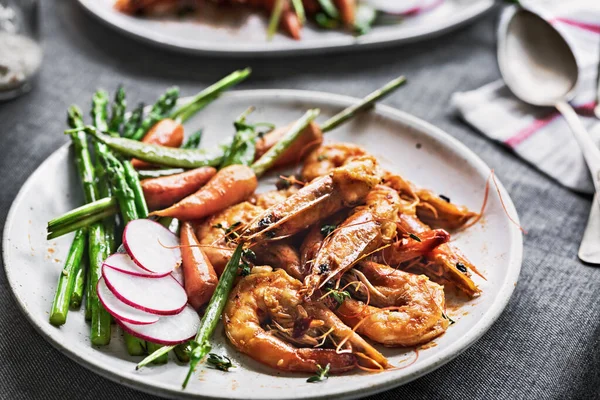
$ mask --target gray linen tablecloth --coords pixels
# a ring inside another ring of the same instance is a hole
[[[60,134],[65,127],[65,110],[70,103],[87,104],[96,87],[114,89],[119,82],[125,85],[132,100],[153,99],[168,85],[179,84],[184,94],[191,94],[233,69],[249,65],[254,68],[253,78],[241,88],[294,88],[334,92],[358,97],[401,73],[409,77],[411,83],[386,103],[432,122],[467,145],[495,170],[510,192],[526,229],[524,261],[520,279],[509,305],[496,323],[482,339],[450,363],[425,377],[399,388],[373,397],[381,399],[549,398],[600,399],[600,273],[600,269],[583,265],[576,256],[590,206],[590,199],[570,192],[536,171],[509,152],[465,126],[453,116],[448,104],[452,93],[476,88],[498,78],[495,56],[495,15],[489,15],[473,25],[441,38],[409,46],[342,55],[276,60],[223,60],[187,57],[158,50],[122,36],[85,14],[75,1],[42,1],[45,63],[34,91],[12,102],[0,104],[0,219],[2,227],[11,203],[23,183],[42,161],[68,139]],[[18,309],[3,273],[0,277],[0,398],[5,399],[148,399],[152,397],[109,381],[83,368],[59,353],[35,331]]]

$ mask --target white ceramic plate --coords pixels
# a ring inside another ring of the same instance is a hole
[[[335,50],[378,46],[411,42],[439,35],[468,22],[488,11],[493,6],[494,0],[446,0],[439,6],[429,11],[407,18],[400,23],[386,26],[377,26],[368,34],[357,38],[350,34],[339,31],[324,31],[309,23],[303,30],[303,37],[301,41],[292,40],[283,34],[279,34],[270,42],[266,41],[267,18],[259,13],[241,11],[232,13],[219,11],[207,12],[203,17],[185,18],[137,18],[122,14],[113,8],[114,0],[78,0],[86,9],[101,20],[114,27],[139,39],[181,51],[201,54],[238,55],[275,55],[283,53],[308,53],[329,52]]]
[[[455,238],[455,242],[486,275],[487,281],[475,279],[483,291],[482,296],[449,313],[456,323],[428,349],[419,351],[418,360],[406,368],[377,374],[355,373],[333,377],[324,383],[308,384],[305,375],[286,374],[271,370],[238,353],[226,343],[221,326],[217,329],[214,344],[217,352],[228,354],[239,367],[229,374],[200,366],[186,391],[181,391],[180,385],[188,369],[172,361],[166,365],[135,371],[134,367],[139,358],[128,357],[119,333],[115,328],[110,346],[94,349],[89,342],[89,328],[81,312],[70,312],[67,323],[61,328],[50,326],[48,319],[55,287],[70,241],[67,237],[47,242],[45,238],[45,226],[49,219],[81,204],[81,190],[69,147],[65,145],[47,159],[27,181],[14,201],[7,220],[3,238],[4,262],[9,284],[23,312],[39,332],[60,351],[82,365],[114,381],[152,393],[175,397],[193,397],[251,399],[303,399],[359,397],[406,383],[441,366],[473,344],[496,320],[506,305],[518,278],[522,254],[522,237],[520,232],[507,218],[496,191],[492,189],[483,221]],[[327,140],[354,142],[363,145],[377,156],[386,168],[401,173],[420,186],[431,188],[472,209],[480,210],[490,169],[466,147],[434,126],[390,107],[377,106],[375,110],[328,134]],[[185,128],[190,132],[203,126],[205,145],[215,143],[233,132],[232,121],[251,104],[257,107],[252,121],[268,121],[281,125],[296,119],[308,108],[321,107],[322,120],[354,102],[353,98],[314,92],[274,90],[228,92],[190,121]],[[413,350],[381,349],[394,365],[406,365],[414,358]],[[499,187],[508,213],[516,219],[516,211],[505,188]],[[265,177],[270,189],[276,179]]]

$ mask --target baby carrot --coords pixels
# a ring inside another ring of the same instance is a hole
[[[209,301],[218,283],[218,279],[215,271],[212,265],[200,247],[192,225],[188,222],[184,222],[181,227],[180,233],[180,237],[182,260],[182,265],[184,280],[184,287],[187,294],[189,303],[197,310]]]
[[[232,165],[222,169],[213,176],[206,185],[201,188],[194,194],[187,197],[170,207],[159,211],[155,211],[149,214],[164,217],[173,217],[182,220],[190,220],[202,218],[245,200],[253,194],[258,185],[257,178],[253,170],[249,167],[241,165]]]
[[[155,210],[170,206],[197,191],[215,175],[216,169],[212,167],[202,167],[174,175],[142,180],[141,184],[146,201],[150,210]]]

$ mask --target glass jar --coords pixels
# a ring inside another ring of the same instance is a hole
[[[39,40],[39,4],[37,0],[0,0],[0,100],[7,100],[15,97],[30,90],[42,60],[42,51]]]

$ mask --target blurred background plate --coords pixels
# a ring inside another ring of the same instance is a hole
[[[438,368],[465,350],[486,332],[503,311],[516,285],[522,261],[522,234],[506,215],[516,216],[516,211],[508,193],[499,182],[497,191],[492,187],[482,222],[453,237],[454,242],[487,278],[472,277],[483,291],[479,298],[460,303],[449,297],[448,315],[457,322],[425,349],[420,349],[417,358],[413,349],[380,348],[393,364],[403,368],[376,374],[353,373],[332,377],[323,383],[309,384],[303,374],[288,374],[270,369],[237,352],[225,339],[222,327],[217,327],[213,343],[215,352],[229,356],[238,367],[229,374],[199,366],[187,389],[180,391],[187,369],[172,359],[167,365],[153,366],[136,372],[134,368],[139,358],[128,356],[119,330],[115,326],[110,346],[93,348],[89,341],[89,326],[84,320],[84,312],[70,312],[67,323],[59,329],[50,325],[48,319],[57,279],[69,246],[67,237],[49,241],[45,239],[47,221],[82,203],[80,183],[74,167],[70,147],[66,144],[48,158],[31,176],[21,189],[10,210],[5,227],[2,245],[5,269],[10,287],[23,313],[42,336],[63,353],[85,367],[112,380],[150,393],[174,397],[194,397],[230,399],[324,399],[361,397],[406,383]],[[362,115],[327,135],[326,140],[354,142],[363,146],[377,157],[385,168],[401,174],[419,186],[430,188],[473,210],[480,210],[491,170],[480,158],[458,141],[439,129],[411,115],[379,104],[373,111]],[[321,121],[359,100],[348,97],[316,92],[285,90],[257,90],[225,93],[220,99],[186,123],[188,133],[203,127],[203,146],[210,146],[234,131],[230,123],[251,104],[257,108],[251,118],[255,121],[269,121],[281,126],[300,117],[307,108],[318,107],[322,110]],[[262,190],[273,189],[277,172],[262,179]]]
[[[242,9],[213,10],[201,16],[186,17],[142,18],[134,17],[123,14],[114,9],[115,0],[78,0],[86,9],[101,20],[127,34],[145,41],[184,52],[202,54],[215,54],[227,56],[296,54],[329,52],[335,50],[348,50],[412,42],[436,36],[463,25],[490,10],[494,4],[494,0],[446,0],[440,5],[431,10],[407,17],[401,23],[376,27],[368,34],[358,37],[344,31],[328,31],[320,29],[313,23],[307,24],[302,31],[303,37],[299,42],[279,33],[269,43],[266,38],[267,18],[260,12],[253,12]]]

